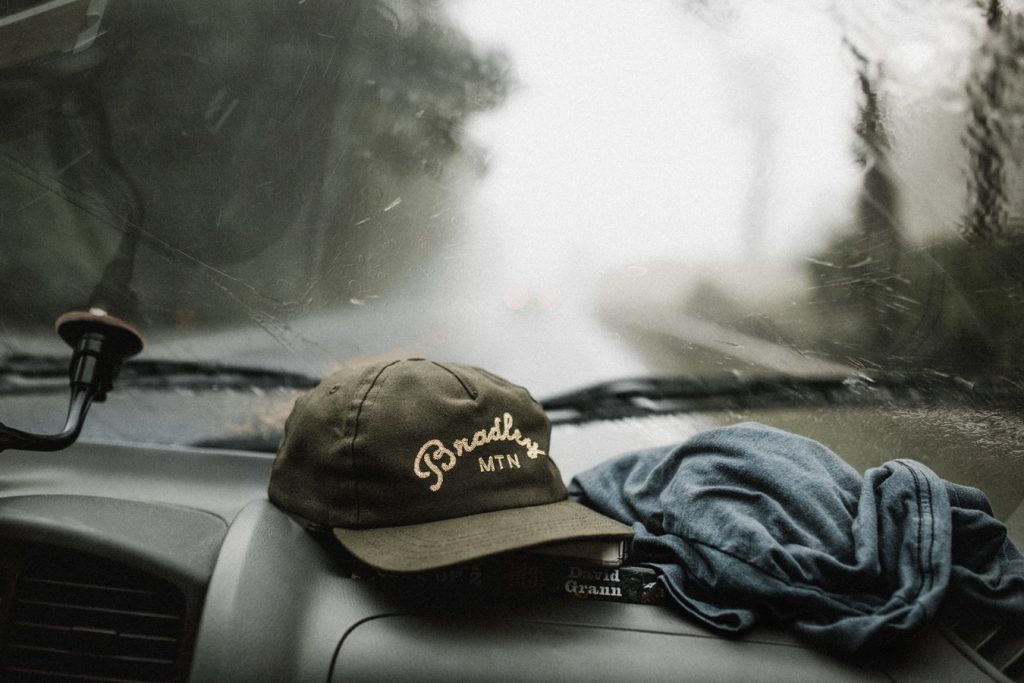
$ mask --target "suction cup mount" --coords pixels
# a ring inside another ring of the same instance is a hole
[[[91,403],[104,401],[113,384],[122,361],[139,353],[144,345],[142,334],[133,325],[98,308],[85,311],[71,311],[60,316],[56,322],[56,331],[73,350],[69,371],[71,397],[64,429],[58,434],[35,434],[10,428],[0,423],[0,451],[10,448],[43,451],[64,449],[77,439]]]

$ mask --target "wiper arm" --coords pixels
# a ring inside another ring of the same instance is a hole
[[[118,377],[118,386],[140,389],[192,389],[199,390],[222,389],[310,389],[317,385],[321,379],[300,373],[226,364],[186,361],[155,360],[147,359],[122,363]],[[65,391],[67,375],[67,359],[57,357],[19,354],[6,357],[0,364],[0,395],[34,394]]]
[[[566,424],[703,410],[744,409],[804,405],[868,405],[895,401],[905,406],[953,402],[993,406],[1020,406],[1024,401],[1024,382],[1005,377],[973,379],[933,372],[919,374],[899,373],[856,374],[821,377],[761,376],[745,378],[741,376],[628,378],[601,383],[541,400],[553,424]]]
[[[541,403],[555,424],[572,423],[694,410],[747,406],[752,403],[785,400],[820,401],[822,396],[863,380],[855,377],[807,378],[776,377],[748,379],[732,375],[710,377],[650,377],[617,379],[544,399]]]

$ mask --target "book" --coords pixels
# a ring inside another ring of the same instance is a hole
[[[644,604],[665,604],[665,595],[656,571],[648,567],[625,565],[614,567],[599,564],[574,561],[561,557],[525,553],[498,557],[429,571],[404,574],[383,572],[364,565],[350,565],[348,574],[350,578],[378,583],[399,591],[421,596],[426,591],[442,594],[475,592],[493,597],[506,596],[547,595],[578,599]]]
[[[526,550],[529,554],[562,557],[580,562],[596,564],[611,567],[621,566],[626,558],[627,550],[627,541],[622,539],[594,539],[592,540],[578,540],[546,544],[532,547]]]

